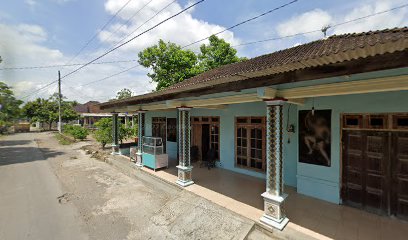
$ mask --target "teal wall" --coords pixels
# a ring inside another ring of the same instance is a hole
[[[265,174],[260,172],[235,167],[235,147],[234,143],[235,129],[235,117],[242,116],[266,116],[266,105],[262,102],[258,102],[254,103],[250,103],[229,105],[227,108],[218,110],[200,109],[191,109],[191,116],[220,116],[220,160],[217,164],[218,167],[260,178],[265,178]],[[297,159],[296,152],[290,151],[285,151],[284,155],[285,159],[284,166],[284,178],[285,184],[296,187],[296,177]],[[168,111],[146,112],[146,135],[152,135],[151,124],[152,117],[176,117],[177,112],[175,111]],[[177,143],[167,142],[167,152],[173,164],[175,163],[177,156]],[[291,115],[290,118],[290,123],[296,126],[297,118],[297,108],[293,104],[290,108]],[[291,140],[290,146],[296,144],[297,140],[297,135],[295,134],[290,136]],[[284,106],[284,110],[285,114],[284,119],[286,125],[288,106]],[[287,143],[289,137],[285,130],[284,139],[285,143]]]
[[[377,113],[400,112],[408,112],[408,91],[401,91],[397,92],[377,93],[338,96],[332,97],[322,97],[314,99],[315,109],[332,109],[331,132],[331,158],[332,162],[331,167],[327,167],[301,163],[297,163],[297,191],[301,193],[322,199],[328,201],[336,203],[340,203],[340,193],[341,177],[340,169],[341,162],[340,149],[340,135],[341,113]],[[308,100],[305,105],[298,108],[300,110],[307,110],[312,108],[312,100]],[[298,142],[285,150],[289,151],[297,152]]]
[[[312,100],[308,99],[303,106],[290,105],[288,110],[289,103],[284,106],[284,129],[289,118],[289,124],[294,124],[296,133],[291,135],[284,131],[284,178],[285,184],[296,187],[298,192],[307,195],[335,203],[340,203],[340,183],[341,179],[340,166],[340,118],[342,113],[370,113],[393,112],[408,112],[408,91],[337,96],[329,97],[319,97],[314,99],[315,109],[332,109],[332,119],[331,126],[332,130],[331,157],[332,165],[328,167],[306,164],[298,162],[298,110],[310,110],[312,106]],[[253,103],[234,104],[220,110],[196,109],[191,110],[191,116],[220,116],[220,160],[218,167],[260,178],[265,178],[265,174],[258,172],[235,167],[235,148],[234,144],[235,116],[266,116],[266,104],[262,102]],[[358,74],[348,77],[340,77],[295,83],[275,86],[279,89],[325,83],[329,83],[345,81],[352,81],[387,76],[408,75],[408,68],[403,68],[372,73]],[[176,117],[176,110],[157,112],[146,112],[146,135],[151,135],[151,117]],[[167,142],[167,152],[174,165],[177,161],[177,143]],[[230,95],[238,93],[224,93],[205,96],[207,98]],[[241,92],[255,92],[257,89],[250,89]],[[290,143],[287,142],[290,137]]]

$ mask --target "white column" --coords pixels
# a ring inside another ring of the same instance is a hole
[[[119,131],[118,117],[118,113],[114,112],[113,114],[112,112],[112,153],[110,154],[115,155],[116,155],[120,154],[119,143]]]
[[[141,167],[143,166],[142,156],[143,150],[143,138],[145,135],[145,115],[146,111],[137,111],[138,117],[138,150],[136,160],[136,166]]]
[[[289,221],[285,214],[284,207],[284,202],[287,196],[288,195],[283,193],[283,182],[282,178],[283,174],[283,120],[282,109],[286,99],[274,99],[266,102],[267,106],[267,123],[266,156],[267,163],[266,164],[267,169],[266,178],[266,191],[261,195],[264,199],[264,214],[260,220],[267,225],[281,230],[284,228]]]
[[[178,138],[179,160],[179,165],[177,166],[178,170],[178,179],[176,183],[184,187],[188,186],[194,183],[192,180],[192,168],[190,160],[190,112],[191,108],[186,107],[178,108]]]

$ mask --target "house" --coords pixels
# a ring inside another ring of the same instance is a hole
[[[187,186],[194,183],[194,170],[191,164],[191,146],[199,149],[199,157],[204,158],[209,149],[215,149],[217,156],[217,167],[243,174],[266,179],[266,189],[262,196],[252,196],[264,199],[264,214],[260,221],[270,226],[281,229],[289,222],[284,210],[286,196],[283,185],[294,187],[297,192],[333,203],[342,204],[401,218],[408,218],[408,27],[361,33],[337,35],[233,64],[214,69],[176,84],[164,90],[100,104],[101,111],[110,112],[117,123],[117,112],[133,112],[139,114],[139,136],[159,136],[165,140],[166,151],[170,158],[178,162],[178,185]],[[137,164],[141,166],[142,159],[138,158]],[[142,140],[138,147],[142,150]]]
[[[74,107],[74,111],[78,113],[80,117],[77,121],[77,123],[84,127],[91,128],[95,128],[94,124],[98,121],[103,118],[110,117],[113,115],[109,113],[105,113],[101,111],[98,105],[101,102],[95,101],[89,101],[83,104],[79,104]],[[133,126],[134,122],[134,120],[133,115],[129,114],[126,112],[127,113],[123,113],[119,114],[120,120],[123,124],[128,125],[128,124]]]

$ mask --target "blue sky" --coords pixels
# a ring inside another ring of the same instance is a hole
[[[34,66],[66,63],[128,0],[16,0],[0,2],[0,44],[0,55],[4,60],[0,67]],[[244,25],[220,35],[234,45],[252,41],[283,36],[318,29],[327,24],[334,24],[381,11],[408,3],[401,0],[326,1],[321,0],[299,0],[298,2]],[[288,2],[283,0],[206,0],[192,10],[163,25],[118,51],[105,57],[102,61],[137,59],[138,51],[157,42],[160,38],[183,45],[189,43],[261,13]],[[108,80],[87,86],[82,85],[105,77],[130,67],[136,63],[121,63],[121,64],[90,66],[64,80],[63,88],[67,97],[82,102],[89,100],[104,101],[114,96],[117,91],[125,87],[129,88],[136,94],[150,91],[155,88],[146,75],[149,69],[137,68]],[[97,56],[113,46],[117,41],[130,32],[172,0],[153,0],[126,25],[122,26],[134,13],[151,0],[132,0],[127,7],[123,9],[119,15],[73,62],[84,62]],[[0,71],[0,80],[12,85],[19,97],[25,96],[55,79],[57,69],[43,69],[39,70]],[[406,26],[408,22],[408,7],[335,28],[329,29],[329,34],[337,34]],[[292,38],[245,46],[237,47],[240,56],[253,57],[321,38],[321,32]],[[138,31],[138,32],[177,12],[185,6],[195,1],[179,0]],[[40,96],[44,97],[56,90],[53,86],[27,99]],[[61,70],[64,74],[76,68],[66,67]],[[191,48],[197,51],[198,44]]]

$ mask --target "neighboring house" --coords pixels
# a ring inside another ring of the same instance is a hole
[[[133,111],[139,115],[139,133],[148,136],[159,136],[166,140],[166,151],[170,158],[178,159],[178,183],[183,186],[193,184],[194,176],[190,161],[190,147],[196,146],[202,159],[211,148],[216,150],[218,157],[217,166],[235,172],[265,179],[267,188],[263,196],[265,208],[261,222],[282,229],[288,220],[283,209],[286,196],[283,189],[283,184],[295,187],[297,192],[337,204],[343,204],[402,218],[408,218],[408,27],[363,33],[338,35],[214,69],[174,85],[164,90],[100,104],[101,110],[107,112]]]
[[[103,118],[110,117],[113,115],[109,113],[105,113],[101,111],[98,105],[101,102],[95,101],[90,101],[88,102],[83,104],[79,104],[74,107],[74,110],[80,115],[80,119],[77,120],[77,123],[84,127],[91,128],[95,128],[94,124],[98,121]],[[132,125],[134,124],[133,117],[131,114],[125,113],[120,113],[119,116],[122,123],[128,125],[126,124]]]

